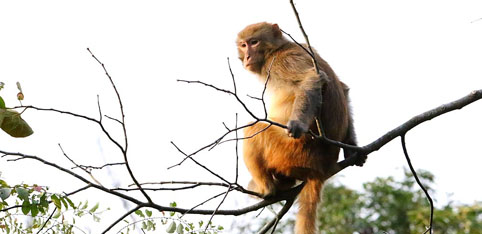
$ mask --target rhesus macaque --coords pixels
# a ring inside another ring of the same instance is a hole
[[[277,24],[271,24],[263,22],[248,26],[239,33],[236,41],[240,58],[245,69],[257,74],[260,79],[265,82],[270,72],[267,88],[272,95],[272,102],[269,110],[268,119],[287,126],[287,130],[276,126],[272,126],[263,131],[269,124],[260,122],[244,130],[245,137],[250,137],[244,141],[244,161],[253,178],[248,188],[265,196],[271,196],[281,190],[285,190],[293,186],[297,180],[305,181],[305,185],[298,198],[299,208],[296,223],[296,234],[316,233],[316,212],[323,183],[326,179],[326,172],[331,168],[335,167],[340,149],[306,133],[311,130],[315,133],[319,133],[316,123],[315,118],[319,119],[327,137],[331,139],[349,144],[356,145],[356,137],[354,131],[348,103],[348,87],[339,80],[331,68],[319,55],[315,54],[317,68],[327,75],[322,77],[317,73],[310,55],[302,48],[296,44],[287,40],[283,35]]]

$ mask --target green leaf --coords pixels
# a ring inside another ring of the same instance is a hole
[[[46,212],[44,208],[40,203],[38,206],[37,204],[37,207],[40,213],[45,213]]]
[[[148,210],[145,210],[145,212],[147,216],[147,217],[151,217],[152,215],[152,211]]]
[[[145,217],[141,210],[137,210],[136,209],[135,214],[143,218],[145,218]]]
[[[57,209],[61,210],[61,202],[58,197],[54,194],[51,196],[51,199],[54,204],[57,208]]]
[[[6,106],[4,101],[2,97],[0,95],[0,109],[6,109]]]
[[[76,206],[75,205],[70,198],[66,197],[65,196],[65,200],[67,200],[67,201],[72,208],[75,209],[76,209]]]
[[[174,233],[176,230],[176,223],[172,221],[169,225],[166,230],[167,233]]]
[[[155,223],[150,220],[147,220],[147,224],[149,228],[149,230],[150,230],[154,231],[155,229]]]
[[[177,227],[176,232],[179,234],[183,234],[184,232],[183,228],[184,228],[182,224],[180,223]]]
[[[31,206],[30,202],[27,200],[25,200],[22,205],[22,212],[25,216],[26,215],[30,212]]]
[[[88,205],[88,201],[86,201],[84,205],[83,205],[81,209],[83,210],[87,209]]]
[[[99,207],[99,203],[95,203],[97,204],[93,206],[89,211],[90,213],[94,213]]]
[[[49,203],[48,204],[46,193],[44,193],[40,198],[40,204],[43,208],[48,209]]]
[[[31,211],[31,216],[36,217],[39,212],[37,205],[32,204],[30,207]]]
[[[26,121],[22,119],[20,114],[14,110],[10,110],[0,109],[0,119],[1,124],[0,128],[6,132],[8,134],[13,137],[25,137],[29,136],[34,133],[33,132],[33,131]],[[2,119],[4,120],[2,122],[1,119]]]
[[[17,187],[16,190],[19,198],[23,200],[27,200],[29,196],[28,190],[25,189],[21,187]]]
[[[11,190],[10,188],[1,188],[0,191],[0,198],[3,200],[5,200],[10,196]]]
[[[53,218],[56,219],[60,217],[61,215],[61,214],[60,210],[56,210],[58,211],[54,214]]]
[[[61,197],[60,200],[64,206],[67,211],[68,208],[68,204],[64,198],[65,197]]]

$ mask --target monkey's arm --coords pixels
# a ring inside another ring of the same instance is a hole
[[[316,73],[314,69],[310,69],[306,74],[301,74],[305,77],[295,85],[295,98],[293,106],[292,112],[287,125],[288,129],[288,134],[295,138],[299,138],[304,133],[308,132],[310,126],[314,120],[315,115],[321,106],[322,102],[322,96],[321,89],[325,80],[319,75]]]

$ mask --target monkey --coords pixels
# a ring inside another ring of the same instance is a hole
[[[309,234],[316,233],[316,213],[323,184],[328,177],[327,172],[337,165],[338,156],[340,149],[308,134],[310,130],[315,133],[319,132],[315,119],[319,120],[326,136],[330,139],[353,145],[357,143],[352,119],[348,102],[348,87],[338,79],[331,67],[315,52],[315,61],[302,47],[284,37],[281,30],[277,24],[263,22],[249,25],[238,33],[236,41],[239,57],[245,69],[257,75],[259,79],[267,84],[267,90],[273,95],[268,113],[268,119],[286,126],[287,130],[258,120],[248,127],[244,129],[243,156],[246,166],[253,177],[247,188],[266,197],[274,196],[278,192],[288,189],[295,185],[296,181],[303,181],[305,184],[298,196],[299,209],[295,226],[295,234]],[[344,150],[346,158],[353,152]],[[318,75],[313,61],[321,72]],[[323,73],[327,76],[319,75]]]

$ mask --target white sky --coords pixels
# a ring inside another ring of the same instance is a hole
[[[173,141],[187,153],[213,141],[225,131],[222,122],[234,127],[235,113],[240,113],[240,124],[251,121],[233,98],[205,87],[176,82],[177,79],[200,80],[228,89],[233,87],[226,60],[229,56],[241,96],[261,116],[261,104],[248,98],[244,94],[259,96],[261,88],[254,75],[244,71],[237,57],[234,41],[238,31],[248,24],[262,21],[275,22],[301,42],[302,37],[288,1],[239,1],[54,1],[0,1],[0,80],[7,84],[0,94],[10,106],[17,105],[15,81],[21,81],[25,95],[25,104],[71,111],[93,117],[98,117],[96,94],[100,94],[103,114],[119,117],[115,96],[101,68],[85,49],[90,48],[106,66],[115,81],[124,101],[130,145],[130,161],[140,181],[190,180],[197,181],[217,180],[191,163],[168,171],[167,167],[179,161],[182,157],[168,142]],[[482,17],[482,3],[477,1],[298,1],[297,7],[312,44],[324,59],[328,61],[340,78],[351,87],[351,97],[359,143],[365,145],[417,114],[461,97],[482,86],[482,21],[473,21]],[[482,101],[419,126],[407,135],[407,145],[415,167],[433,172],[436,177],[436,197],[441,205],[448,197],[461,203],[469,203],[482,198],[482,190],[478,184],[482,175],[479,169],[482,162],[480,144]],[[57,144],[61,144],[65,151],[79,163],[100,165],[106,162],[120,162],[121,156],[94,124],[66,116],[29,110],[23,115],[36,133],[27,139],[13,139],[0,132],[0,149],[37,155],[67,167],[71,166],[61,153]],[[355,188],[377,176],[401,176],[406,163],[398,139],[370,155],[364,168],[348,168],[338,178],[347,186]],[[80,185],[75,179],[31,161],[8,163],[1,158],[0,165],[1,176],[12,183],[20,182],[50,185],[52,191],[72,191]],[[234,144],[226,144],[211,152],[197,155],[200,161],[229,179],[234,178]],[[166,205],[174,199],[184,208],[202,201],[196,190],[187,192],[188,196],[196,192],[196,198],[181,199],[181,194],[162,193],[157,196],[159,202]],[[125,185],[130,183],[123,168],[113,168],[111,173]],[[96,172],[96,177],[108,186],[112,180],[106,173]],[[250,177],[241,163],[240,182],[245,185]],[[91,192],[75,198],[95,200],[100,193]],[[110,130],[120,134],[118,125],[106,120]],[[110,199],[102,203],[111,207],[120,204]],[[110,214],[103,221],[116,219],[119,214]]]

